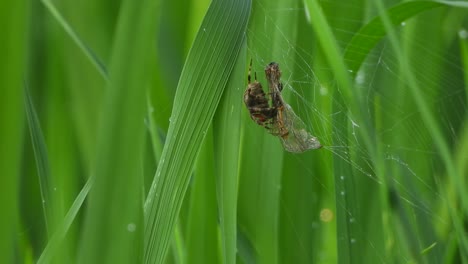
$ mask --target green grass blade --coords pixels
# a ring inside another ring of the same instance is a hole
[[[344,59],[352,75],[355,76],[367,56],[374,47],[387,33],[386,28],[384,27],[380,16],[377,16],[360,29],[353,37],[346,47],[344,55]],[[439,7],[445,6],[445,4],[432,1],[412,1],[408,2],[404,2],[386,10],[386,12],[393,26],[399,25],[403,22],[424,11]]]
[[[335,98],[333,113],[345,113],[333,117],[333,127],[340,129],[339,133],[351,134],[343,124],[348,123],[350,118],[357,121],[360,125],[361,136],[369,153],[375,174],[383,180],[379,189],[384,191],[375,194],[381,199],[381,210],[388,211],[388,200],[385,190],[388,190],[386,175],[381,147],[376,141],[375,128],[369,125],[375,121],[367,118],[365,112],[367,105],[362,99],[358,89],[353,90],[349,82],[342,77],[346,75],[343,67],[344,63],[338,60],[339,56],[338,48],[332,42],[327,40],[333,38],[330,34],[326,34],[329,28],[320,15],[320,10],[314,1],[306,1],[312,19],[312,23],[319,40],[338,81],[339,92]],[[338,224],[338,234],[345,236],[342,240],[338,239],[339,257],[341,261],[361,262],[358,257],[362,255],[356,246],[352,247],[350,240],[361,234],[361,240],[358,236],[355,241],[362,241],[362,231],[354,230],[348,218],[350,214],[359,217],[360,211],[356,202],[362,194],[353,189],[362,188],[363,184],[349,182],[346,187],[339,177],[343,176],[350,181],[355,180],[349,173],[353,171],[351,165],[356,159],[347,155],[334,161],[337,205],[341,205],[345,210],[337,212]],[[382,17],[373,20],[354,36],[345,52],[345,60],[350,67],[351,76],[356,76],[357,71],[364,60],[378,41],[390,30],[392,26],[400,23],[425,10],[446,4],[424,1],[416,1],[402,4],[384,12],[389,16],[387,23],[382,23]],[[340,144],[340,137],[335,133],[334,145]],[[383,244],[377,244],[376,248],[383,248]],[[430,126],[432,131],[437,131],[436,127]],[[363,223],[363,219],[357,218],[358,222]],[[352,142],[348,142],[346,146],[352,146]],[[426,118],[432,115],[426,113]],[[340,192],[346,193],[345,197]],[[417,98],[421,102],[422,97]],[[448,173],[456,176],[456,173]],[[352,111],[350,116],[347,112]],[[408,65],[402,62],[403,66]]]
[[[318,37],[318,40],[322,48],[326,53],[326,58],[328,62],[332,68],[338,83],[342,87],[342,91],[345,95],[345,98],[353,98],[351,94],[352,87],[351,83],[351,79],[349,78],[345,64],[343,62],[341,53],[337,43],[333,35],[330,27],[317,1],[313,0],[305,0],[307,10],[311,13],[310,14],[311,18],[313,19],[311,24],[314,31]]]
[[[332,113],[338,113],[333,115],[332,122],[333,128],[340,131],[333,131],[332,144],[339,146],[345,144],[344,154],[349,152],[349,142],[344,143],[342,138],[338,135],[350,135],[348,128],[349,119],[357,120],[364,125],[360,131],[372,157],[376,150],[371,142],[372,128],[364,122],[363,105],[359,101],[359,97],[353,91],[351,80],[337,43],[317,1],[311,0],[304,2],[312,20],[311,24],[320,44],[321,50],[325,53],[325,58],[332,69],[338,84],[338,87],[334,93],[333,108]],[[359,230],[359,226],[352,223],[359,217],[359,206],[356,201],[358,200],[357,194],[355,187],[353,170],[351,166],[352,162],[349,154],[342,157],[335,157],[333,161],[335,189],[337,228],[336,232],[337,236],[338,259],[339,263],[359,263],[362,259],[358,247],[354,246],[352,241],[364,241],[364,234]]]
[[[245,263],[278,263],[280,258],[280,218],[281,180],[283,168],[283,159],[285,152],[278,138],[269,134],[265,129],[253,122],[245,106],[242,102],[241,151],[239,159],[239,168],[238,228],[237,236],[238,240],[239,255]],[[282,73],[288,66],[294,64],[295,53],[285,55],[284,38],[288,39],[288,44],[294,46],[296,38],[297,16],[291,15],[284,15],[278,10],[298,9],[298,2],[282,1],[254,1],[248,31],[248,46],[247,63],[252,59],[252,77],[257,79],[263,86],[264,91],[268,89],[266,82],[264,70],[267,64],[273,61],[279,63]],[[244,86],[240,89],[245,92],[246,86],[247,72],[243,73]]]
[[[468,102],[468,60],[467,1],[409,1],[223,0],[155,1],[108,0],[79,2],[50,0],[31,1],[8,1],[1,10],[0,23],[4,29],[0,48],[5,62],[0,71],[0,170],[1,180],[0,203],[0,263],[143,263],[468,263],[466,225],[468,206]],[[282,72],[283,96],[311,133],[319,139],[324,148],[299,154],[285,152],[279,139],[251,120],[242,98],[246,88],[248,65],[251,59],[259,82],[267,89],[264,68],[271,60],[279,63]],[[39,181],[42,177],[53,182],[49,207],[59,215],[47,234]],[[26,113],[35,129],[31,138]],[[22,77],[32,89],[26,95]],[[34,111],[41,123],[34,126]]]
[[[459,147],[459,151],[457,157],[457,161],[459,169],[462,175],[468,175],[468,155],[464,155],[468,152],[468,120],[465,124],[465,133],[462,133],[463,136],[460,141]],[[465,89],[466,101],[468,101],[468,83],[465,81],[468,80],[468,42],[465,37],[465,39],[460,39],[460,46],[463,64],[464,69]],[[460,180],[462,180],[462,186],[466,186],[468,179],[464,178]],[[466,193],[460,198],[468,200],[468,194]]]
[[[2,41],[0,41],[0,53],[4,63],[0,64],[0,90],[2,95],[0,97],[0,175],[2,175],[0,182],[1,189],[0,194],[0,211],[2,215],[0,218],[0,238],[0,263],[13,263],[24,256],[23,252],[17,252],[23,249],[19,244],[17,239],[18,227],[20,224],[18,215],[19,209],[19,193],[21,162],[20,164],[23,137],[24,117],[22,79],[24,74],[25,46],[25,37],[27,16],[26,11],[27,1],[7,1],[2,4],[0,11],[0,26],[2,29]]]
[[[233,1],[215,0],[211,4],[188,56],[181,75],[176,93],[172,115],[166,142],[156,175],[145,206],[145,263],[161,263],[164,259],[173,234],[174,226],[192,171],[196,156],[200,149],[201,143],[212,119],[221,96],[235,63],[241,46],[250,10],[250,1]]]
[[[216,175],[217,175],[216,183],[219,218],[221,233],[222,255],[224,259],[223,263],[230,264],[236,263],[237,241],[237,210],[239,166],[240,130],[242,115],[241,117],[243,104],[240,99],[244,91],[245,79],[246,43],[244,38],[243,46],[240,54],[220,103],[220,105],[214,119],[214,130]]]
[[[145,91],[150,79],[149,67],[150,59],[147,55],[147,51],[154,47],[154,26],[153,19],[156,15],[157,5],[155,1],[136,2],[131,0],[125,0],[121,5],[109,71],[109,87],[103,107],[102,121],[99,133],[95,167],[93,175],[96,177],[94,186],[89,195],[89,201],[83,236],[81,242],[81,250],[79,260],[83,263],[133,263],[141,261],[143,225],[142,197],[143,175],[141,165],[143,149],[145,105]]]
[[[191,181],[190,196],[186,197],[190,198],[187,216],[186,239],[186,248],[185,260],[180,263],[220,263],[220,255],[218,250],[213,250],[218,248],[218,228],[216,228],[218,224],[218,213],[216,201],[216,189],[215,166],[213,166],[214,155],[213,148],[213,135],[211,127],[207,133],[196,162],[193,176]]]
[[[98,57],[78,35],[65,19],[55,6],[50,0],[41,0],[44,5],[52,15],[56,19],[59,24],[67,33],[72,39],[75,43],[83,52],[89,60],[98,71],[101,75],[106,81],[108,76],[106,68],[104,64]]]
[[[336,229],[334,220],[325,221],[320,218],[322,211],[328,209],[335,214],[335,201],[332,190],[333,182],[333,169],[331,165],[332,153],[323,148],[318,150],[310,151],[299,155],[291,154],[284,155],[281,185],[279,243],[279,249],[288,249],[280,251],[280,263],[314,263],[318,262],[331,263],[336,263]],[[326,146],[332,144],[330,123],[318,122],[315,119],[318,113],[325,116],[329,114],[332,96],[320,96],[317,88],[321,82],[327,83],[331,76],[326,72],[315,70],[323,67],[321,58],[323,53],[316,50],[316,38],[311,27],[303,25],[308,25],[307,16],[298,19],[297,26],[296,47],[307,47],[306,50],[298,51],[297,56],[293,58],[293,67],[288,81],[293,89],[301,95],[302,100],[295,94],[290,97],[288,101],[295,110],[304,117],[304,121],[311,130],[312,134],[318,137],[321,143]],[[345,18],[348,14],[341,2],[336,2],[334,7],[329,7],[334,16]],[[314,75],[314,79],[303,83],[291,81],[290,80],[303,80],[305,74]],[[305,101],[313,103],[313,107],[304,109]],[[302,6],[298,6],[298,14],[302,13]]]
[[[333,161],[335,184],[335,194],[337,213],[336,211],[337,227],[337,239],[338,257],[339,263],[352,263],[357,260],[352,257],[357,255],[353,254],[350,241],[352,237],[353,239],[360,238],[360,234],[353,228],[351,218],[356,217],[357,211],[356,204],[349,200],[352,199],[356,199],[354,177],[349,154],[341,158],[335,158]],[[339,95],[335,99],[333,106],[334,111],[339,111],[344,114],[338,114],[333,117],[333,124],[345,124],[347,121],[346,109],[343,109],[344,101]],[[338,133],[334,133],[333,140],[334,144],[340,144],[341,138]],[[347,127],[341,127],[341,133],[347,135],[350,133]],[[349,153],[349,148],[346,146],[345,153]],[[346,195],[342,195],[345,191]]]
[[[149,94],[147,97],[147,112],[148,126],[148,130],[150,137],[152,145],[153,154],[155,158],[155,162],[159,162],[161,155],[163,147],[163,145],[159,137],[157,129],[156,121],[153,115],[154,109],[150,101],[151,100]]]
[[[38,173],[40,190],[47,233],[49,237],[55,229],[55,226],[58,220],[58,210],[56,197],[54,193],[55,184],[51,174],[48,158],[47,150],[44,137],[35,108],[33,104],[29,89],[25,88],[24,97],[24,101],[30,134]]]
[[[90,177],[83,188],[78,195],[63,220],[57,228],[57,229],[51,237],[46,247],[39,258],[37,262],[39,264],[46,263],[50,263],[53,257],[57,255],[57,251],[60,245],[63,241],[71,225],[75,219],[78,213],[82,207],[83,203],[94,183],[94,178]]]
[[[433,140],[435,146],[440,155],[452,185],[455,186],[459,196],[463,197],[466,192],[466,187],[461,185],[463,177],[454,162],[453,156],[449,146],[428,103],[424,99],[424,93],[417,81],[404,50],[400,46],[394,29],[393,29],[391,19],[385,11],[381,1],[377,1],[376,5],[381,15],[382,23],[387,30],[391,47],[397,56],[403,77],[408,83],[408,87],[424,122]],[[447,205],[460,244],[462,259],[468,259],[468,240],[464,233],[463,218],[451,204],[447,203]],[[468,212],[468,201],[465,199],[461,199],[463,211]]]

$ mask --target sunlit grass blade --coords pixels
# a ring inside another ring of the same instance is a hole
[[[174,225],[184,197],[196,156],[200,149],[201,143],[210,124],[224,89],[238,56],[242,43],[250,9],[250,1],[233,1],[215,0],[211,4],[187,58],[177,88],[171,120],[163,153],[157,169],[156,175],[145,205],[145,246],[144,263],[160,263],[164,260],[174,229]]]
[[[147,51],[154,47],[154,26],[153,19],[156,14],[157,2],[151,1],[135,2],[131,0],[125,0],[121,5],[109,70],[109,86],[104,103],[98,141],[94,173],[95,183],[90,193],[81,246],[79,261],[83,263],[133,263],[141,261],[142,255],[143,214],[142,207],[142,198],[143,174],[141,166],[141,162],[143,151],[146,86],[149,84],[150,74],[148,70],[151,58],[147,56]]]

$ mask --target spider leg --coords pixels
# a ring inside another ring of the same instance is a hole
[[[248,84],[252,83],[251,82],[251,73],[252,63],[252,59],[251,59],[249,67],[248,76]],[[256,76],[255,79],[256,81]]]

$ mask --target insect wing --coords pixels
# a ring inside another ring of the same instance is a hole
[[[288,104],[284,103],[283,115],[283,119],[284,125],[288,131],[288,135],[280,138],[282,144],[285,149],[290,152],[297,153],[301,153],[310,149],[317,149],[322,147],[322,146],[316,137],[313,136],[306,130],[304,122],[295,114],[293,110]]]

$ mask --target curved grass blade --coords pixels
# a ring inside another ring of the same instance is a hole
[[[61,14],[50,0],[43,0],[41,1],[52,15],[72,39],[76,44],[83,52],[98,71],[104,79],[108,80],[108,75],[107,70],[103,62],[99,58],[88,46],[78,35]]]
[[[366,57],[375,46],[387,33],[387,29],[383,24],[381,16],[377,16],[359,30],[353,37],[345,49],[344,58],[349,70],[353,76],[355,76]],[[444,1],[439,2],[433,1],[411,1],[409,2],[404,2],[393,7],[385,11],[393,26],[399,25],[406,20],[407,20],[422,12],[432,9],[445,6],[464,7],[468,7],[466,3],[460,2],[448,2]]]
[[[385,172],[383,168],[381,159],[382,155],[378,153],[379,149],[373,143],[374,128],[367,125],[362,117],[364,117],[361,106],[366,105],[359,102],[359,96],[355,96],[349,81],[342,79],[348,69],[351,74],[351,78],[355,76],[363,61],[375,45],[388,31],[393,26],[398,24],[423,11],[440,6],[448,5],[457,6],[466,6],[460,3],[454,3],[426,1],[414,1],[405,3],[386,11],[381,11],[388,15],[388,23],[383,23],[381,16],[373,20],[356,34],[349,44],[345,52],[344,58],[348,68],[337,67],[345,64],[338,60],[338,50],[335,45],[321,45],[329,59],[328,60],[336,75],[340,90],[335,99],[334,113],[351,111],[351,117],[354,121],[354,114],[357,120],[361,121],[365,128],[361,128],[362,138],[365,142],[370,154],[374,159],[372,160],[376,174],[384,178]],[[315,19],[312,24],[321,42],[326,44],[326,41],[333,38],[330,34],[324,34],[329,27],[322,21],[318,6],[314,1],[306,1],[309,5],[309,10],[311,17]],[[352,256],[356,256],[349,242],[350,240],[343,239],[339,245],[339,254],[342,261],[350,260]],[[335,173],[338,177],[341,171],[345,173],[350,171],[349,164],[345,159],[335,159]],[[341,117],[335,115],[333,121],[335,127],[347,129],[347,127],[340,125],[348,122],[349,117],[346,114]],[[347,232],[351,231],[350,221],[343,221],[338,224],[338,233]],[[351,207],[346,207],[347,211],[354,212],[358,212],[351,200],[342,200],[341,203],[345,205],[351,205]],[[382,180],[382,189],[386,190],[386,182]],[[337,202],[344,198],[337,193]],[[354,237],[352,232],[347,234],[348,238]],[[382,201],[386,200],[385,195],[380,195]],[[340,178],[336,178],[335,182],[340,183]],[[350,193],[351,189],[347,189],[346,193]],[[340,133],[348,134],[347,130]],[[354,262],[360,262],[356,258]],[[338,142],[338,138],[334,141]]]
[[[317,1],[311,0],[305,0],[306,6],[313,20],[311,24],[317,36],[328,63],[332,68],[337,80],[339,90],[337,89],[334,96],[332,113],[339,113],[333,115],[332,124],[335,129],[340,129],[339,133],[333,133],[332,141],[334,145],[343,145],[342,139],[339,138],[339,134],[349,135],[348,126],[342,124],[349,124],[349,114],[352,119],[363,120],[363,110],[359,101],[359,97],[353,93],[353,86],[335,38],[329,25],[323,14]],[[359,211],[359,205],[354,201],[357,201],[357,193],[355,189],[353,170],[349,164],[352,164],[350,156],[348,155],[341,158],[333,158],[333,166],[335,182],[335,193],[337,208],[337,235],[338,261],[341,263],[359,263],[362,259],[359,255],[359,250],[351,245],[351,239],[363,240],[363,234],[357,225],[351,225],[351,218],[357,216]],[[373,129],[368,125],[364,125],[360,131],[367,148],[373,157],[376,150],[371,137]],[[345,153],[349,153],[349,149],[346,146]],[[347,195],[340,195],[343,191]],[[346,181],[340,180],[344,177]],[[373,162],[378,163],[375,159]]]
[[[408,82],[407,86],[415,102],[417,108],[421,114],[422,119],[431,135],[435,147],[440,155],[446,170],[448,178],[456,189],[458,196],[463,197],[466,192],[466,187],[462,185],[462,181],[460,180],[463,176],[456,166],[451,150],[434,115],[431,110],[428,103],[424,99],[423,92],[411,68],[404,50],[400,46],[396,34],[393,29],[391,17],[385,12],[382,1],[377,1],[376,6],[380,12],[383,26],[387,29],[390,45],[397,57],[401,68],[402,77]],[[460,215],[452,204],[447,202],[446,205],[450,214],[460,247],[460,253],[461,257],[465,262],[468,258],[468,238],[464,235],[465,231],[463,222],[465,218]],[[465,212],[468,211],[468,202],[464,199],[460,199],[461,207]],[[456,3],[455,7],[467,7],[467,5],[463,5]],[[440,2],[443,3],[451,3],[449,2]]]
[[[244,90],[245,80],[246,42],[245,38],[240,55],[230,79],[222,98],[217,112],[214,118],[214,129],[216,176],[217,174],[216,184],[219,218],[221,232],[222,254],[225,264],[232,264],[236,263],[237,244],[237,210],[239,167],[239,157],[240,139],[241,115],[242,103],[240,99]]]
[[[239,158],[239,164],[237,214],[237,247],[240,260],[245,263],[280,263],[280,219],[281,181],[285,152],[278,137],[270,135],[268,130],[264,129],[253,121],[246,106],[242,102],[241,151]],[[274,1],[263,0],[253,2],[251,18],[248,29],[248,56],[247,61],[252,61],[251,75],[264,85],[263,90],[268,93],[268,82],[265,69],[270,62],[276,61],[280,67],[293,64],[296,54],[292,52],[286,52],[283,42],[285,38],[292,47],[296,45],[296,38],[297,16],[286,12],[276,12],[280,10],[299,10],[300,8],[297,1]],[[246,90],[248,70],[244,70],[244,85],[241,89],[242,93]]]
[[[219,250],[212,250],[219,247],[218,214],[216,199],[216,178],[215,167],[213,161],[215,158],[213,143],[213,129],[210,127],[205,138],[198,156],[197,157],[192,179],[191,184],[189,197],[186,199],[189,203],[184,219],[188,219],[185,231],[185,248],[184,261],[178,261],[181,263],[219,263],[221,258]]]
[[[97,142],[96,164],[94,170],[95,184],[89,195],[89,200],[81,244],[81,251],[79,257],[79,262],[86,263],[136,263],[141,261],[142,255],[143,214],[142,207],[142,197],[143,175],[141,163],[143,152],[145,106],[145,90],[150,80],[149,66],[151,57],[147,56],[149,50],[155,47],[153,34],[155,29],[154,18],[157,12],[157,2],[150,0],[136,2],[131,0],[124,0],[121,5],[109,70],[109,78],[108,87],[102,114],[102,120]]]
[[[175,222],[177,218],[190,177],[196,157],[200,149],[201,143],[211,122],[225,86],[233,68],[241,48],[250,11],[250,1],[242,1],[214,0],[209,8],[188,56],[181,75],[176,93],[172,115],[166,142],[158,169],[145,205],[145,244],[144,263],[162,263],[167,252],[170,240],[173,234]]]
[[[40,186],[40,190],[42,202],[44,216],[45,218],[46,230],[49,237],[54,230],[54,228],[58,215],[57,208],[54,202],[54,194],[53,189],[54,183],[51,175],[47,151],[44,137],[38,118],[29,90],[24,83],[25,90],[24,93],[24,101],[27,119],[35,158],[37,167]]]
[[[94,182],[94,177],[90,177],[83,188],[78,195],[67,213],[64,219],[57,228],[56,232],[52,235],[46,247],[39,258],[37,262],[39,264],[46,263],[50,263],[53,257],[57,254],[57,250],[59,246],[62,242],[75,218],[78,213]]]

